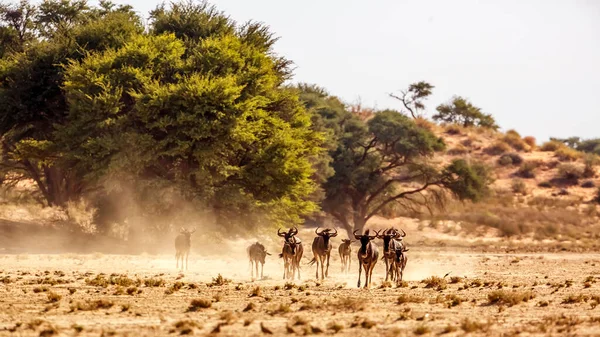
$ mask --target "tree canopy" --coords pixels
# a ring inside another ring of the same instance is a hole
[[[496,130],[498,127],[495,120],[490,114],[486,114],[481,111],[481,109],[475,106],[465,98],[458,96],[452,99],[449,103],[439,105],[436,109],[438,113],[431,117],[435,120],[447,123],[459,124],[466,127],[473,126],[488,128]]]

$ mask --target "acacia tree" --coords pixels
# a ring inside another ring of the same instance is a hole
[[[90,55],[68,67],[64,89],[69,107],[68,120],[57,134],[65,153],[83,169],[97,176],[119,175],[146,184],[174,186],[185,199],[193,199],[214,210],[220,223],[239,220],[252,220],[254,215],[264,213],[273,222],[298,222],[301,215],[314,211],[317,205],[308,198],[315,189],[311,159],[320,153],[321,136],[311,128],[310,115],[302,108],[295,91],[282,85],[289,70],[282,67],[281,59],[271,56],[269,36],[266,30],[256,26],[237,27],[201,4],[199,8],[182,8],[175,6],[169,10],[161,9],[154,12],[153,34],[135,36],[120,48]],[[199,29],[202,24],[215,29]],[[261,223],[247,223],[254,226]]]
[[[475,106],[465,98],[458,96],[452,99],[449,103],[440,105],[435,109],[439,112],[431,118],[435,119],[433,120],[449,123],[459,124],[465,127],[474,126],[488,128],[496,130],[498,129],[495,119],[489,114],[483,113],[480,108]]]
[[[334,173],[325,183],[326,197],[323,203],[323,210],[330,214],[340,222],[350,236],[354,230],[362,231],[366,223],[374,216],[380,214],[391,205],[409,208],[419,205],[430,207],[443,204],[445,196],[448,192],[460,199],[478,200],[486,194],[489,181],[488,173],[484,166],[477,164],[471,165],[462,160],[456,160],[446,167],[441,168],[429,162],[433,155],[445,148],[444,142],[429,131],[419,127],[408,117],[395,111],[388,110],[378,112],[366,123],[349,113],[331,109],[312,109],[325,121],[324,125],[331,125],[331,140],[335,145],[330,151]],[[328,97],[321,96],[321,106],[327,106],[324,102]],[[312,105],[320,106],[313,101]]]
[[[421,81],[416,83],[411,84],[407,90],[403,90],[400,95],[389,94],[391,97],[399,100],[408,111],[413,119],[422,115],[418,111],[425,109],[424,101],[432,94],[432,90],[434,86],[424,81]]]
[[[46,0],[35,6],[24,0],[16,7],[5,6],[0,8],[0,29],[18,37],[10,48],[5,49],[0,60],[0,111],[1,171],[6,174],[4,184],[15,183],[23,179],[31,179],[36,182],[42,204],[54,206],[64,206],[66,202],[79,198],[88,186],[83,179],[83,172],[76,170],[55,145],[54,138],[55,126],[65,122],[67,107],[61,86],[64,80],[64,67],[72,60],[77,60],[87,53],[120,46],[132,35],[141,33],[143,28],[138,17],[126,6],[117,6],[103,0],[99,8],[90,8],[82,1]]]

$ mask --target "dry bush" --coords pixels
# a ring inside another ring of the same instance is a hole
[[[219,272],[218,276],[213,278],[211,283],[207,285],[210,287],[219,286],[223,286],[231,283],[232,282],[231,279],[224,278]]]
[[[511,146],[505,142],[501,140],[498,140],[484,150],[485,153],[489,155],[500,155],[505,153],[511,150]]]
[[[523,163],[523,158],[517,153],[510,153],[506,154],[502,154],[498,160],[498,164],[502,166],[515,165],[519,165]]]
[[[528,191],[527,190],[526,184],[520,179],[513,179],[511,183],[511,188],[513,193],[518,193],[523,195],[527,195]]]
[[[518,133],[510,133],[506,132],[508,133],[502,138],[503,141],[509,145],[514,149],[518,151],[530,151],[531,147],[522,139]]]
[[[475,143],[476,139],[470,136],[468,137],[462,141],[461,142],[460,144],[466,147],[471,147]]]
[[[426,300],[423,297],[409,294],[403,294],[399,296],[397,300],[397,304],[412,303],[422,303]]]
[[[418,117],[414,119],[415,124],[419,127],[427,130],[432,131],[434,130],[435,124],[429,120],[423,117]]]
[[[459,144],[446,152],[449,155],[463,155],[468,153],[469,151],[466,147],[460,144]]]
[[[57,302],[61,300],[62,296],[51,291],[47,293],[48,301],[49,303],[53,303]]]
[[[522,302],[526,302],[534,298],[536,296],[530,291],[521,291],[523,292],[515,291],[500,290],[496,290],[488,294],[488,299],[490,304],[504,304],[510,306],[518,304]]]
[[[467,318],[461,322],[461,329],[467,333],[479,331],[488,331],[489,328],[491,324],[489,323],[485,323],[474,321],[471,320]]]
[[[518,137],[521,138],[521,136],[516,130],[512,129],[511,129],[507,131],[506,131],[505,135],[514,137]]]
[[[441,290],[446,289],[447,285],[447,281],[443,278],[436,276],[432,276],[428,278],[423,280],[422,283],[425,283],[425,288],[434,288],[438,290]]]
[[[580,158],[582,157],[582,153],[574,149],[564,146],[555,151],[555,157],[559,160],[564,162],[565,161],[575,161]]]
[[[415,329],[413,332],[415,335],[422,335],[427,334],[431,332],[431,329],[425,325],[423,323],[416,328]]]
[[[563,163],[558,166],[558,174],[557,178],[570,181],[575,181],[573,182],[577,183],[579,179],[583,177],[583,169],[580,167],[574,164],[568,163]]]
[[[540,148],[541,151],[549,152],[553,152],[556,151],[561,148],[566,147],[562,142],[551,140],[553,141],[548,141],[542,144],[542,145]]]
[[[454,135],[461,134],[462,132],[462,127],[458,126],[460,125],[452,124],[448,124],[450,125],[446,125],[444,129],[447,134]]]
[[[532,179],[536,177],[535,170],[539,167],[540,163],[537,161],[525,161],[519,168],[515,173],[516,176],[527,179]]]
[[[190,307],[189,305],[188,311],[193,312],[203,308],[210,308],[212,305],[212,301],[208,299],[202,298],[198,299],[193,299],[190,303]]]
[[[78,302],[75,304],[71,306],[71,310],[74,311],[91,311],[101,309],[110,309],[114,304],[112,301],[103,299],[100,299],[96,300],[88,300],[85,302]]]
[[[530,146],[531,149],[535,149],[536,147],[536,139],[532,136],[527,136],[523,138],[523,140],[526,144]]]
[[[550,188],[554,187],[554,186],[551,181],[544,181],[540,182],[537,186],[543,188]]]
[[[596,176],[595,167],[600,164],[600,156],[599,156],[595,154],[586,154],[584,158],[584,165],[583,177],[588,178],[592,178]]]

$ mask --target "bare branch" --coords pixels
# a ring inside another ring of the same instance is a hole
[[[418,193],[427,189],[428,187],[441,184],[440,180],[433,182],[427,182],[422,186],[416,189],[405,191],[384,200],[381,204],[368,214],[365,220],[368,220],[375,215],[384,207],[391,202],[400,199],[404,198],[412,194]]]

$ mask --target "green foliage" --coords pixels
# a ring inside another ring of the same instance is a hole
[[[460,200],[465,200],[480,201],[489,194],[489,185],[492,181],[490,174],[490,169],[482,163],[477,163],[469,164],[466,160],[457,159],[443,170],[441,182],[443,186],[447,188],[452,193]]]
[[[408,90],[402,91],[400,96],[390,94],[390,96],[396,99],[401,101],[403,105],[410,113],[413,118],[420,117],[419,110],[425,109],[424,102],[432,93],[434,86],[424,81],[419,81],[421,82],[414,83],[409,86]]]
[[[447,123],[454,123],[459,124],[465,127],[474,126],[488,128],[496,130],[498,127],[493,117],[489,114],[482,113],[480,108],[476,107],[463,97],[454,97],[450,103],[440,105],[435,109],[439,112],[431,118],[435,120]]]

